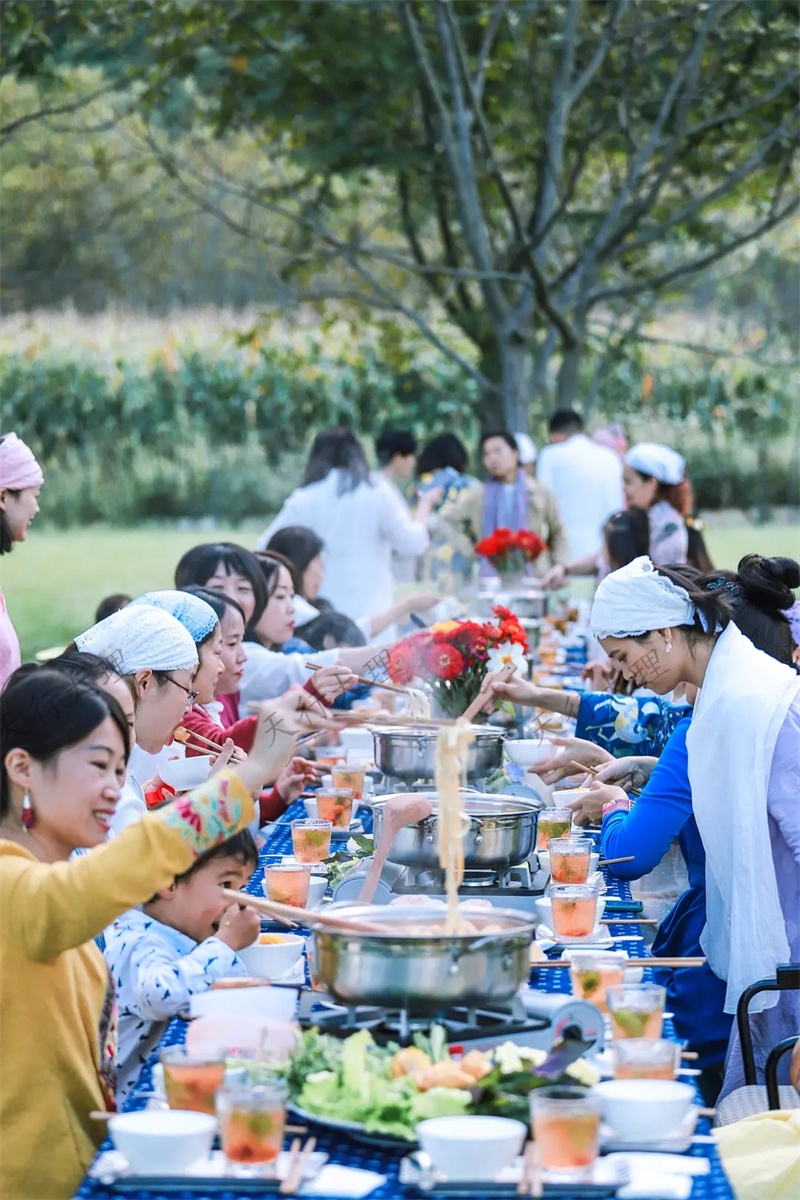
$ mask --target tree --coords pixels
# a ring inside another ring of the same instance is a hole
[[[660,298],[788,218],[800,203],[792,183],[798,147],[797,7],[788,0],[606,0],[482,0],[456,5],[444,0],[293,2],[278,0],[125,0],[121,3],[8,0],[3,70],[52,78],[60,65],[90,64],[103,70],[110,86],[128,88],[148,122],[147,143],[183,194],[256,242],[300,297],[337,298],[401,314],[478,379],[485,393],[485,420],[526,429],[531,393],[544,394],[555,363],[555,400],[562,408],[574,402],[593,315],[602,314],[614,331],[614,352]],[[213,142],[234,131],[252,137],[253,159],[243,174],[227,174]],[[443,337],[430,313],[443,312],[476,349],[467,357]],[[194,134],[193,156],[175,147],[175,130]]]

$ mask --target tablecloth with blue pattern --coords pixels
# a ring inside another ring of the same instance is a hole
[[[339,1132],[332,1132],[322,1125],[310,1124],[310,1131],[317,1137],[317,1148],[327,1153],[333,1162],[374,1171],[386,1176],[386,1182],[370,1194],[369,1200],[399,1200],[412,1194],[398,1182],[400,1154],[360,1143]],[[690,1155],[709,1159],[710,1174],[694,1178],[691,1200],[733,1200],[733,1194],[724,1172],[715,1146],[711,1144],[692,1145]],[[261,853],[259,865],[248,886],[250,892],[263,895],[262,884],[265,864],[292,852],[289,821],[306,813],[299,801],[289,809],[278,826],[274,829]],[[548,970],[532,973],[531,986],[548,993],[570,993],[569,972]],[[125,1107],[127,1112],[146,1107],[148,1093],[152,1091],[151,1070],[158,1057],[157,1050],[145,1068]],[[76,1194],[76,1200],[119,1200],[119,1194],[97,1182],[86,1178]],[[186,1036],[187,1022],[175,1019],[168,1026],[159,1048],[182,1042]],[[607,874],[608,898],[631,899],[628,884]],[[229,1191],[215,1193],[215,1200],[239,1200],[250,1195],[245,1182],[236,1180]],[[618,943],[632,958],[646,955],[644,941],[626,941]],[[175,1192],[168,1199],[153,1192],[125,1192],[129,1200],[176,1200]],[[638,926],[610,925],[611,936],[629,937],[640,933]],[[177,1194],[177,1200],[205,1200],[201,1193],[188,1189]],[[709,1121],[699,1120],[696,1133],[709,1134]],[[671,1021],[665,1019],[663,1036],[674,1037]],[[371,832],[371,815],[363,811],[365,832]],[[110,1141],[104,1144],[103,1149],[111,1149]]]

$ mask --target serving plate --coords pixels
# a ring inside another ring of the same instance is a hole
[[[363,1123],[323,1116],[307,1111],[289,1099],[287,1106],[302,1122],[312,1122],[331,1130],[346,1133],[356,1140],[365,1144],[394,1151],[412,1149],[417,1143],[415,1139],[404,1139],[373,1131],[367,1131]]]
[[[231,1194],[241,1188],[253,1194],[278,1194],[281,1181],[286,1174],[291,1155],[283,1150],[276,1159],[276,1176],[261,1178],[248,1175],[246,1180],[231,1170],[222,1151],[213,1151],[208,1158],[198,1160],[179,1173],[171,1174],[149,1175],[135,1173],[125,1157],[119,1151],[111,1150],[101,1153],[89,1169],[88,1177],[117,1193],[156,1192],[160,1194],[179,1193],[185,1195],[190,1192],[204,1195],[219,1193]],[[317,1177],[328,1160],[328,1153],[314,1152],[308,1157],[303,1180],[310,1181]]]

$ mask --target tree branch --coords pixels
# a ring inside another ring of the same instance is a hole
[[[0,126],[0,142],[5,142],[20,129],[31,122],[54,116],[64,115],[77,112],[100,97],[114,90],[114,85],[106,85],[73,102],[41,108],[34,112],[30,112],[5,124]]]

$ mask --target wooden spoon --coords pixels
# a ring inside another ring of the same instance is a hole
[[[361,920],[356,917],[345,917],[288,905],[247,893],[230,890],[225,893],[227,898],[242,905],[252,907],[274,918],[287,920],[310,929],[334,929],[341,932],[387,933],[387,926],[373,921]]]
[[[388,854],[395,836],[402,827],[417,823],[432,815],[433,809],[428,797],[421,794],[400,794],[391,796],[384,803],[380,843],[376,848],[358,898],[360,903],[372,903]]]
[[[459,723],[470,723],[491,699],[491,695],[481,692],[476,698],[467,708],[459,719]],[[502,669],[498,682],[508,682],[517,670],[513,663],[509,663]]]

